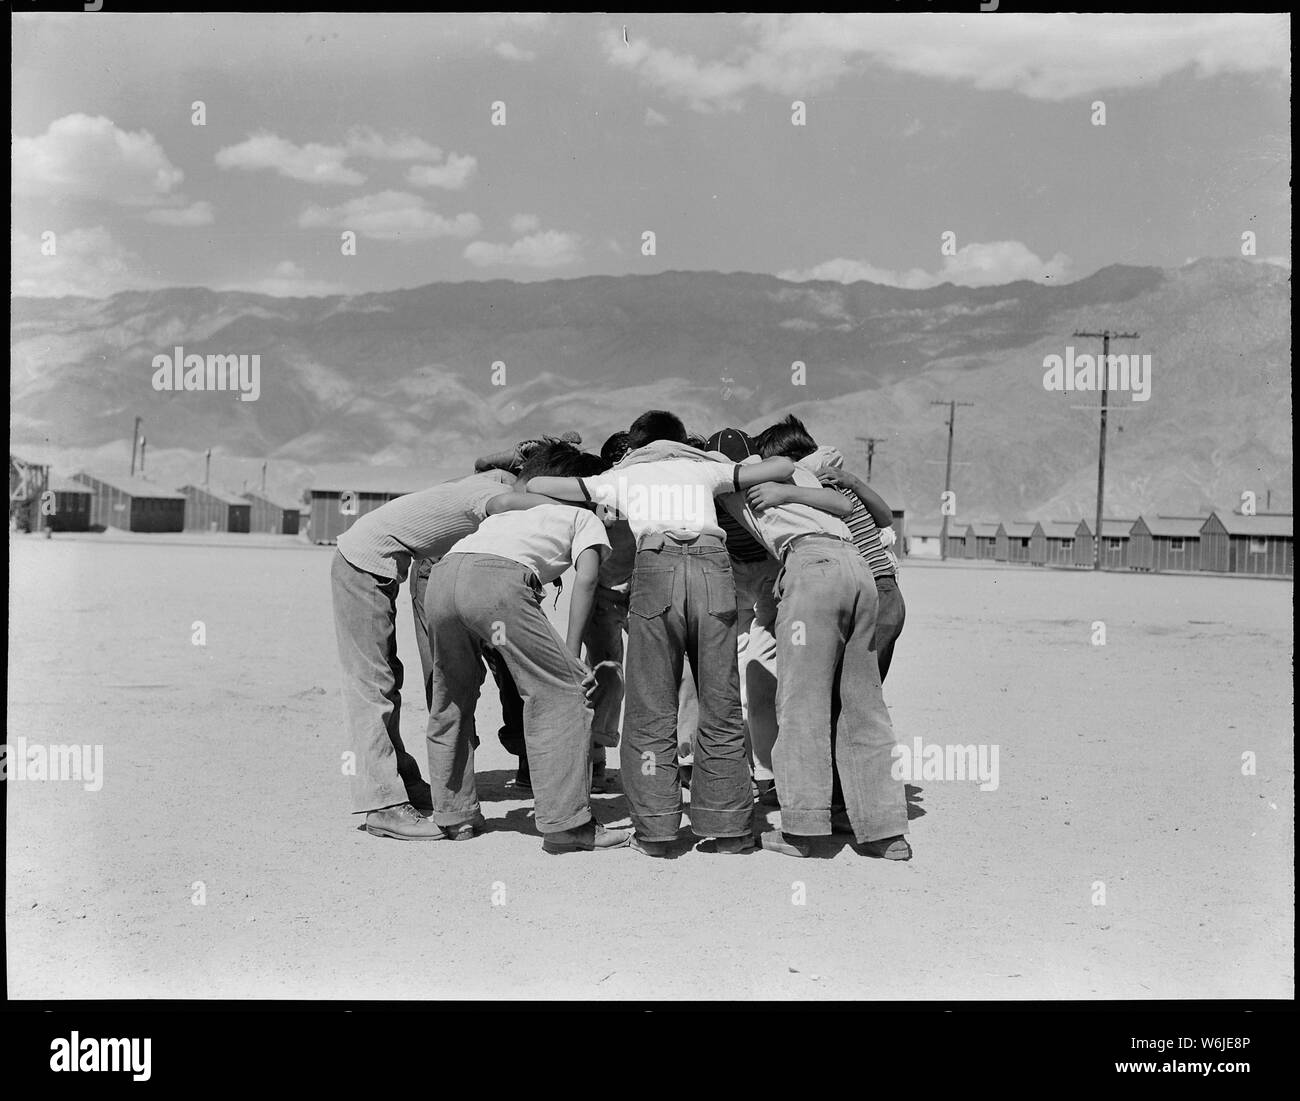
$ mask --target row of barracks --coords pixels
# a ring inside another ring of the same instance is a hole
[[[1259,513],[1252,516],[1229,510],[1215,510],[1204,516],[1143,515],[1133,519],[1106,518],[1102,524],[1101,564],[1104,569],[1152,572],[1206,572],[1264,576],[1294,576],[1293,515],[1289,513]],[[980,521],[967,523],[949,520],[944,558],[1091,568],[1094,560],[1094,524],[1089,521]],[[940,558],[941,522],[913,523],[909,528],[908,551],[912,556]]]

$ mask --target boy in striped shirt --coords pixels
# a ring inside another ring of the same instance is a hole
[[[843,522],[826,511],[847,515],[853,506],[840,494],[829,489],[830,501],[808,493],[819,481],[805,466],[795,465],[795,487],[764,485],[722,501],[782,562],[774,593],[779,732],[772,754],[782,806],[780,834],[764,834],[764,847],[795,857],[811,855],[810,837],[832,833],[836,772],[844,777],[851,830],[866,853],[892,860],[910,860],[904,787],[891,773],[895,737],[881,693],[878,667],[872,652],[878,600],[872,575]],[[801,463],[817,446],[798,419],[789,417],[759,434],[755,441],[760,456],[784,456]],[[770,607],[759,618],[770,618]]]
[[[856,547],[871,569],[880,601],[875,636],[875,646],[881,681],[886,679],[895,645],[904,625],[906,609],[897,581],[898,562],[884,544],[882,531],[892,526],[893,516],[888,504],[860,478],[842,468],[843,458],[836,449],[824,446],[799,463],[815,472],[823,485],[839,490],[856,507],[845,520]]]

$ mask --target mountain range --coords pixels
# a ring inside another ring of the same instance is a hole
[[[577,429],[591,449],[648,407],[672,409],[701,434],[728,425],[757,430],[788,411],[800,415],[820,441],[840,446],[850,466],[865,472],[864,437],[876,438],[872,481],[887,499],[918,517],[937,517],[944,483],[948,401],[974,403],[955,410],[953,489],[960,519],[1090,517],[1095,503],[1099,394],[1044,389],[1045,357],[1101,352],[1101,341],[1074,332],[1136,332],[1110,350],[1151,356],[1151,398],[1112,392],[1107,458],[1107,515],[1186,514],[1236,505],[1248,489],[1275,508],[1291,506],[1290,269],[1240,260],[1206,259],[1174,269],[1114,265],[1073,283],[903,289],[867,283],[795,282],[747,273],[685,272],[518,283],[507,281],[447,283],[356,296],[288,299],[188,287],[107,297],[11,300],[11,439],[14,452],[67,474],[79,469],[127,473],[133,418],[140,415],[149,446],[147,475],[167,485],[198,480],[211,447],[214,484],[255,487],[264,460],[272,492],[297,499],[320,464],[353,461],[429,468],[431,483],[467,470],[474,456],[536,435]],[[188,354],[260,355],[260,395],[248,402],[229,392],[155,391],[153,360],[179,346]]]

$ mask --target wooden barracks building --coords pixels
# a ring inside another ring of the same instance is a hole
[[[994,558],[997,562],[1026,563],[1030,562],[1031,542],[1036,525],[1032,522],[1012,521],[1000,523],[997,528]]]
[[[1076,565],[1074,557],[1074,547],[1078,525],[1071,521],[1040,521],[1034,525],[1030,540],[1030,563],[1034,565]]]
[[[136,532],[181,532],[185,525],[186,499],[183,494],[165,489],[143,478],[113,477],[77,473],[71,479],[91,489],[90,527],[113,527]]]
[[[995,559],[997,547],[997,535],[1000,524],[992,522],[973,522],[967,526],[964,543],[964,554],[967,559],[984,560]]]
[[[244,533],[250,532],[250,502],[239,496],[209,487],[185,485],[178,490],[186,499],[184,530]]]
[[[295,535],[299,533],[300,521],[300,510],[297,506],[284,504],[268,497],[264,493],[251,491],[244,494],[250,505],[250,531],[257,533]]]
[[[84,532],[90,529],[93,494],[90,488],[82,483],[51,475],[46,489],[53,494],[52,500],[53,510],[50,514],[41,516],[41,526],[56,532]]]
[[[1294,576],[1293,514],[1268,513],[1245,516],[1235,512],[1221,512],[1216,510],[1205,519],[1200,530],[1200,569],[1209,572],[1274,576]]]
[[[1206,517],[1173,517],[1157,515],[1153,517],[1139,516],[1131,529],[1128,564],[1131,569],[1157,572],[1180,571],[1194,571],[1200,568],[1200,533]]]
[[[331,544],[361,516],[397,497],[427,488],[446,480],[446,476],[427,468],[387,467],[363,464],[338,464],[318,468],[309,490],[310,500],[309,530],[311,542],[318,544]]]

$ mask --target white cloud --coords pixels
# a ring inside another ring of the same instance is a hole
[[[477,241],[468,245],[464,251],[464,258],[481,267],[496,266],[516,266],[538,268],[557,267],[581,261],[580,239],[577,235],[553,230],[548,230],[523,237],[508,245]]]
[[[355,128],[348,133],[345,145],[347,155],[382,160],[439,160],[442,155],[441,149],[415,136],[403,135],[387,138],[368,128]]]
[[[454,153],[449,155],[445,163],[441,165],[418,164],[408,168],[406,175],[407,182],[413,186],[460,190],[464,188],[475,173],[477,168],[476,158],[470,155],[459,155]]]
[[[292,260],[284,260],[275,265],[270,276],[226,283],[213,288],[220,291],[234,291],[280,297],[323,297],[350,293],[342,284],[322,280],[308,279],[302,266]]]
[[[349,200],[333,207],[309,206],[299,215],[298,225],[303,228],[328,227],[354,231],[363,237],[380,240],[418,241],[449,237],[470,238],[481,231],[481,223],[473,213],[462,213],[450,219],[433,210],[422,196],[390,190]]]
[[[188,206],[176,208],[158,208],[150,211],[143,217],[146,221],[156,224],[177,227],[198,227],[212,224],[214,220],[214,211],[211,203],[206,201],[196,201]]]
[[[835,258],[806,269],[789,269],[778,273],[778,278],[796,282],[811,281],[829,281],[845,283],[864,281],[891,286],[914,289],[935,285],[938,280],[922,269],[914,268],[904,272],[880,268],[865,262],[846,258]]]
[[[158,281],[138,273],[139,257],[116,241],[105,227],[97,226],[58,234],[55,240],[55,256],[42,255],[42,238],[17,230],[11,234],[11,293],[16,296],[57,297],[68,295],[102,298],[126,290],[150,289],[159,285]]]
[[[513,216],[510,221],[510,227],[512,232],[517,235],[522,235],[530,233],[540,228],[540,220],[536,215],[521,213]]]
[[[1042,260],[1020,241],[1000,241],[971,244],[959,249],[955,256],[945,258],[939,272],[931,273],[919,268],[898,271],[881,268],[863,261],[837,257],[801,271],[793,269],[778,273],[779,278],[797,282],[820,280],[848,283],[862,281],[909,289],[922,289],[948,283],[964,286],[983,286],[1000,285],[1020,280],[1058,284],[1070,282],[1072,262],[1066,254],[1058,252],[1049,260]]]
[[[439,147],[412,135],[385,136],[369,128],[350,129],[342,143],[330,144],[312,142],[300,145],[267,131],[253,134],[243,142],[220,149],[214,158],[218,167],[251,171],[270,170],[284,177],[321,185],[361,185],[368,177],[346,162],[353,158],[386,161],[422,160],[439,161],[444,153]],[[474,158],[452,155],[446,166],[428,171],[444,173],[441,178],[452,182],[430,183],[422,186],[462,187],[477,166]]]
[[[620,32],[610,29],[603,39],[608,64],[635,73],[642,82],[702,112],[740,109],[747,94],[757,91],[807,97],[826,90],[844,75],[868,64],[987,90],[1009,90],[1034,99],[1057,100],[1116,89],[1148,87],[1175,72],[1191,67],[1200,78],[1227,72],[1289,72],[1289,34],[1286,16],[1226,14],[1054,14],[998,13],[996,17],[955,18],[946,14],[811,14],[751,16],[742,21],[752,40],[732,49],[725,59],[704,60],[638,39],[624,45]]]
[[[507,41],[503,41],[496,44],[494,52],[505,59],[515,61],[532,61],[536,59],[537,55],[535,51],[522,49]]]
[[[310,143],[300,146],[269,132],[260,132],[237,144],[220,149],[215,156],[216,165],[224,169],[237,169],[249,171],[270,170],[284,177],[321,185],[359,185],[366,181],[365,175],[343,164],[349,152],[345,147]]]
[[[647,107],[644,117],[644,125],[653,127],[658,126],[665,126],[669,124],[668,118],[651,107]]]
[[[55,120],[41,136],[13,139],[13,193],[18,196],[98,199],[126,206],[148,206],[171,196],[183,180],[183,172],[172,164],[155,138],[146,130],[131,132],[120,129],[108,118],[75,113]]]

